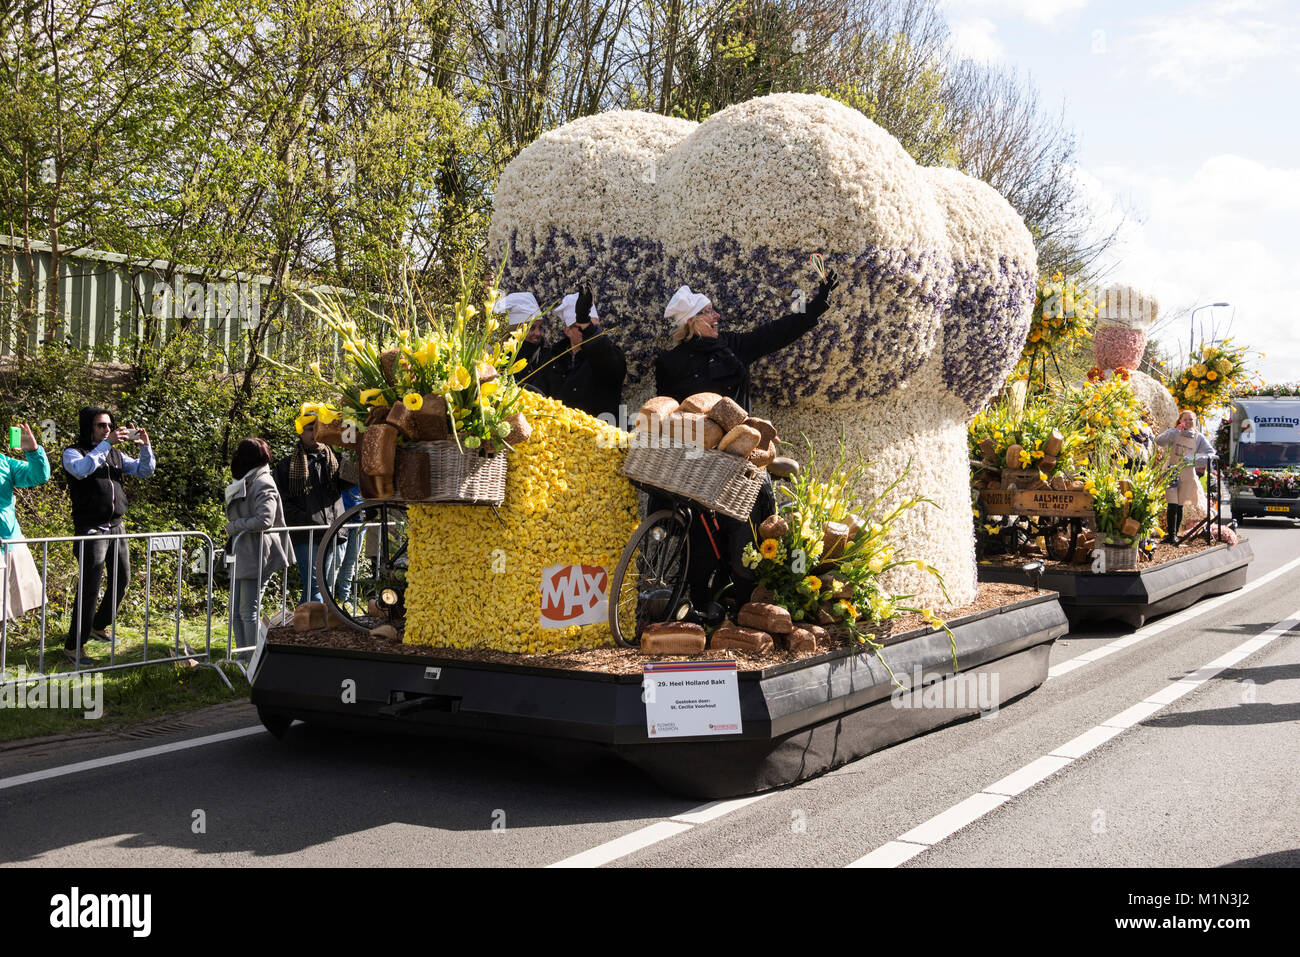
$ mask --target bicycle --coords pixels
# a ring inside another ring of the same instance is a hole
[[[639,647],[639,637],[647,625],[696,618],[705,625],[719,625],[726,614],[737,610],[725,594],[732,584],[729,558],[723,555],[721,530],[716,512],[674,493],[634,483],[653,498],[667,499],[672,505],[650,512],[633,533],[623,551],[610,584],[608,611],[609,627],[617,645],[629,648]],[[687,593],[691,567],[691,527],[699,520],[714,557],[707,582],[711,608],[698,609]],[[776,480],[785,480],[797,474],[798,466],[768,470]]]
[[[397,625],[405,618],[405,601],[408,537],[406,505],[403,501],[365,500],[348,509],[332,523],[323,536],[315,558],[315,576],[322,601],[329,612],[352,627],[367,632],[382,625]],[[376,533],[375,554],[358,557],[355,577],[345,583],[340,573],[333,582],[326,574],[331,549],[336,548],[341,534],[357,526],[351,524],[360,517],[363,536]],[[345,584],[349,586],[347,599],[339,598]],[[367,571],[361,571],[364,562]]]

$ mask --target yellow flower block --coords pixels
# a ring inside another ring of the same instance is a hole
[[[531,437],[509,454],[505,501],[499,510],[504,529],[489,507],[461,505],[410,505],[405,643],[464,649],[480,648],[525,654],[543,654],[592,648],[613,644],[607,622],[551,628],[541,626],[542,570],[555,565],[601,566],[606,571],[606,591],[623,549],[639,522],[637,491],[620,472],[626,456],[617,429],[557,401],[524,392],[517,405],[534,428]]]

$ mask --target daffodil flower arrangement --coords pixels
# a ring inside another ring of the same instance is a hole
[[[1133,546],[1143,539],[1155,537],[1160,528],[1160,518],[1165,513],[1167,488],[1179,472],[1180,466],[1169,462],[1163,451],[1158,449],[1147,461],[1136,465],[1124,455],[1114,439],[1106,439],[1102,443],[1091,465],[1082,473],[1085,489],[1091,497],[1096,516],[1096,527],[1110,545]]]
[[[324,296],[302,304],[340,337],[343,363],[332,380],[325,378],[320,361],[309,364],[310,377],[339,393],[337,409],[345,411],[353,421],[364,422],[372,409],[402,404],[411,411],[421,411],[428,396],[445,396],[450,434],[463,448],[495,450],[505,447],[514,426],[506,420],[514,414],[522,390],[514,378],[525,367],[518,354],[528,330],[524,325],[503,336],[500,318],[492,309],[500,290],[476,281],[480,271],[474,265],[462,273],[457,299],[446,305],[430,305],[407,274],[401,275],[391,298],[394,316],[381,318],[372,334],[363,334],[343,298]]]
[[[1019,362],[1011,377],[1033,381],[1037,366],[1042,388],[1046,387],[1050,364],[1071,353],[1091,338],[1091,330],[1098,313],[1098,306],[1089,290],[1058,271],[1048,279],[1040,279],[1029,329]]]
[[[1246,361],[1249,352],[1243,347],[1235,345],[1230,338],[1219,343],[1201,346],[1191,354],[1185,367],[1170,377],[1165,383],[1176,400],[1180,410],[1190,410],[1201,416],[1210,414],[1227,405],[1234,393],[1240,391],[1250,378]]]
[[[758,537],[744,548],[742,562],[754,570],[759,584],[773,591],[775,603],[787,608],[795,622],[834,621],[858,637],[865,636],[869,626],[911,610],[905,603],[910,596],[892,595],[880,577],[895,568],[911,567],[934,577],[945,592],[941,575],[928,560],[901,556],[890,540],[896,522],[907,512],[928,502],[921,498],[905,498],[888,508],[884,505],[905,476],[901,476],[871,502],[859,501],[856,490],[861,487],[861,474],[869,465],[859,453],[851,453],[841,440],[837,461],[820,469],[810,447],[806,466],[778,491],[780,514],[789,528],[782,539]],[[826,523],[847,527],[848,535],[827,553]]]
[[[972,461],[977,463],[987,459],[999,466],[1024,469],[1037,467],[1048,477],[1065,469],[1083,438],[1071,422],[1069,413],[1049,394],[1036,395],[1023,409],[1008,402],[994,402],[976,414],[968,429],[969,452]],[[1055,431],[1061,434],[1064,441],[1053,462],[1045,447]],[[1021,448],[1019,460],[1014,463],[1006,461],[1007,450],[1014,445]],[[1052,464],[1042,465],[1044,458]],[[986,453],[986,443],[992,454]]]
[[[1124,448],[1131,457],[1139,457],[1138,443],[1144,432],[1144,407],[1129,381],[1117,375],[1105,381],[1089,381],[1081,387],[1067,390],[1061,400],[1067,425],[1082,436],[1074,448],[1074,460],[1077,466],[1096,459],[1099,449],[1114,446]]]

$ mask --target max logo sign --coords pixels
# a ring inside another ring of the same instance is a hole
[[[604,567],[583,565],[557,565],[543,569],[541,585],[541,626],[553,628],[600,623],[607,620],[608,573]]]

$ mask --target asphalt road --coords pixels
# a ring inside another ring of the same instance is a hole
[[[1300,631],[1279,632],[1276,623],[1300,616],[1300,565],[1258,588],[1150,624],[1124,647],[1049,680],[1041,689],[989,716],[909,741],[798,786],[697,812],[699,803],[669,795],[632,770],[613,763],[581,772],[557,768],[524,753],[394,737],[355,735],[295,726],[282,743],[261,731],[250,709],[231,709],[216,725],[144,741],[100,740],[81,753],[10,754],[0,769],[0,864],[76,866],[311,865],[546,865],[570,859],[624,866],[842,866],[863,860],[913,867],[1056,865],[1300,865],[1300,807],[1294,799],[1295,756],[1300,750]],[[1092,731],[1260,634],[1271,641],[1122,730]],[[1247,586],[1300,557],[1300,525],[1270,521],[1246,529],[1256,553]],[[1106,646],[1129,632],[1092,630],[1057,640],[1052,666]],[[1085,733],[1115,735],[1073,760],[1046,757]],[[116,755],[137,758],[44,779],[17,777]],[[193,748],[185,743],[240,728],[250,732]]]

